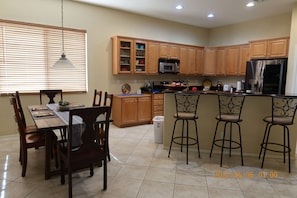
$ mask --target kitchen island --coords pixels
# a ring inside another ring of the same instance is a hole
[[[264,117],[271,114],[271,98],[269,95],[255,94],[248,94],[245,99],[244,105],[242,110],[242,114],[243,121],[240,123],[241,127],[243,150],[243,155],[258,156],[261,142],[263,137],[266,124],[263,120]],[[205,152],[209,153],[211,148],[214,133],[216,124],[216,120],[215,118],[218,113],[218,105],[217,92],[209,91],[211,92],[202,92],[199,101],[197,115],[198,113],[198,128],[200,148],[201,152]],[[164,123],[163,140],[164,148],[169,148],[173,127],[175,119],[172,117],[175,112],[175,105],[174,92],[165,92],[164,97]],[[289,126],[290,132],[290,146],[292,150],[291,154],[293,159],[295,158],[295,154],[297,134],[297,121],[295,116],[294,125]],[[276,126],[272,127],[271,140],[277,140],[282,143],[283,139],[283,128]],[[281,153],[268,152],[267,156],[283,157]],[[190,134],[194,134],[194,125],[190,124]],[[220,152],[220,148],[214,148],[214,153]],[[232,154],[239,154],[239,150],[234,150]],[[194,150],[197,148],[193,146],[189,148]],[[180,127],[180,122],[176,127]],[[219,131],[224,131],[221,127]],[[173,144],[174,148],[178,145]]]

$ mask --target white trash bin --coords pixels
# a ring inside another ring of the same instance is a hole
[[[155,116],[153,119],[154,129],[154,133],[155,143],[159,143],[162,144],[163,142],[163,130],[164,120],[164,116]]]

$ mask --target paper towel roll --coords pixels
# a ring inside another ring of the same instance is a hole
[[[237,81],[236,91],[241,91],[241,81]]]

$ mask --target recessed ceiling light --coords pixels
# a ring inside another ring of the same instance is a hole
[[[213,18],[215,16],[213,15],[215,14],[212,13],[208,14],[207,18],[208,17],[209,18]]]
[[[184,8],[183,6],[179,4],[179,5],[176,6],[176,9],[180,10]]]
[[[255,6],[255,2],[254,1],[252,1],[248,3],[247,2],[246,7],[251,7]]]

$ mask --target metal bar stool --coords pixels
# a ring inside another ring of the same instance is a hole
[[[170,157],[171,147],[172,149],[172,142],[181,146],[181,153],[184,145],[185,147],[186,145],[186,162],[188,165],[188,150],[189,146],[198,144],[197,145],[199,159],[200,157],[200,153],[198,135],[198,131],[197,124],[196,120],[198,119],[197,112],[198,103],[200,95],[199,93],[190,93],[176,92],[175,95],[176,112],[173,116],[175,119],[170,146],[169,150],[168,157]],[[195,137],[193,137],[189,136],[189,121],[193,121],[195,125]],[[178,121],[182,121],[182,123],[181,134],[176,135],[176,125]],[[185,130],[184,131],[186,122],[186,134],[184,134]],[[183,141],[185,140],[186,142]]]
[[[297,107],[297,97],[289,96],[278,96],[274,95],[272,98],[272,110],[271,115],[264,118],[263,121],[266,122],[266,126],[263,138],[261,145],[259,156],[258,158],[260,159],[263,151],[261,168],[263,168],[265,156],[267,150],[274,152],[283,153],[283,162],[286,163],[286,153],[288,153],[289,167],[289,172],[291,172],[290,157],[291,153],[290,142],[290,135],[288,126],[293,124],[294,119]],[[273,141],[269,141],[269,138],[272,126],[278,126],[277,125],[283,128],[283,143]],[[275,149],[280,146],[283,149]]]
[[[241,163],[243,167],[243,159],[242,148],[241,131],[240,124],[238,123],[242,122],[241,114],[243,105],[244,103],[245,95],[227,94],[218,94],[219,111],[219,115],[216,118],[217,122],[210,153],[211,158],[214,146],[220,147],[221,149],[221,153],[220,166],[222,166],[223,155],[224,149],[228,149],[229,151],[229,155],[231,158],[231,150],[234,149],[240,149],[241,159]],[[235,141],[232,136],[232,128],[233,124],[237,125],[238,129],[238,135],[239,140]],[[217,136],[218,128],[220,123],[224,123],[224,128],[223,132],[222,137],[218,138]],[[225,136],[228,131],[229,133],[229,138]],[[229,132],[227,129],[227,125],[229,125]],[[225,145],[225,142],[230,143],[227,145]]]

